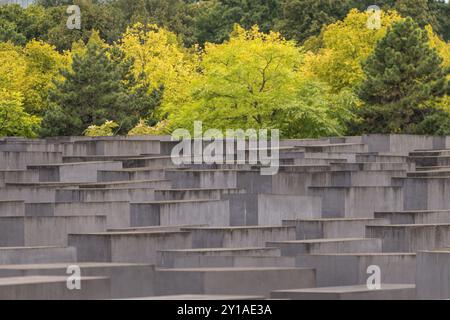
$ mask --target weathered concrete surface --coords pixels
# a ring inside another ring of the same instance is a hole
[[[119,262],[142,263],[156,264],[157,260],[157,251],[168,249],[186,249],[192,247],[192,240],[190,232],[144,232],[121,232],[91,233],[69,234],[68,244],[77,248],[77,255],[78,261],[88,262],[92,261],[99,262]]]
[[[29,276],[27,277],[16,277],[0,278],[0,300],[71,300],[94,299],[106,299],[110,298],[110,286],[109,279],[104,277],[81,277],[81,290],[67,290],[67,276]]]
[[[140,297],[136,297],[122,300],[180,300],[184,301],[201,300],[209,300],[207,301],[216,300],[226,301],[229,300],[233,301],[240,300],[263,300],[264,298],[263,296],[259,296],[225,295],[214,295],[206,294],[208,295],[192,294],[182,294],[180,295],[172,295],[160,296]]]
[[[335,253],[347,253],[370,252],[381,252],[382,244],[381,239],[357,238],[343,238],[339,239],[318,239],[302,240],[267,242],[267,246],[279,248],[282,256],[289,256],[291,257],[299,255],[310,254]]]
[[[158,269],[156,277],[160,295],[185,294],[224,294],[253,295],[260,295],[268,297],[271,291],[279,289],[304,288],[314,286],[314,270],[301,268],[196,268],[191,269]]]
[[[337,287],[327,287],[303,289],[281,290],[271,292],[271,298],[278,299],[309,300],[410,300],[415,299],[415,285],[409,284],[381,284],[381,289],[369,290],[366,285],[343,286]]]
[[[146,296],[155,294],[155,290],[154,286],[155,280],[155,269],[153,265],[120,263],[54,263],[50,264],[45,264],[7,265],[0,266],[0,281],[5,278],[12,277],[43,276],[54,276],[67,277],[67,271],[69,266],[74,265],[79,266],[82,277],[98,277],[100,276],[109,278],[110,290],[106,297],[116,298],[121,297]]]
[[[433,251],[423,251],[417,253],[416,280],[416,290],[418,299],[450,299],[450,248],[444,248]]]
[[[417,298],[449,298],[448,259],[450,236],[450,137],[394,135],[368,135],[360,137],[339,137],[281,141],[279,149],[280,167],[275,176],[261,176],[262,165],[245,163],[175,165],[169,153],[177,143],[168,136],[116,137],[57,137],[45,140],[0,137],[0,278],[0,293],[9,298],[41,296],[45,298],[112,298],[175,299],[181,295],[196,297],[271,297],[285,299],[415,299],[413,284],[417,283]],[[65,283],[52,280],[50,276],[67,276],[64,272],[68,264],[80,264],[84,276],[95,276],[91,283],[95,292],[75,295],[63,291]],[[381,291],[369,291],[363,288],[369,276],[367,268],[375,265],[380,267],[382,282],[387,285]],[[246,149],[243,153],[247,159],[254,148],[245,142]],[[37,281],[27,277],[46,276]],[[204,148],[209,143],[200,141]]]
[[[131,217],[130,226],[145,226],[168,225],[193,224],[204,224],[214,226],[227,226],[230,222],[230,211],[228,201],[214,200],[186,200],[182,201],[157,201],[141,203],[130,203],[130,213]]]
[[[122,162],[106,161],[102,162],[92,162],[72,163],[58,164],[36,165],[29,165],[27,169],[38,172],[39,182],[98,182],[97,172],[101,169],[122,169]]]
[[[349,238],[354,237],[361,238],[366,236],[366,225],[384,225],[389,223],[386,219],[358,218],[319,218],[321,219],[295,220],[283,220],[283,226],[296,226],[296,239],[308,239]]]
[[[101,232],[106,230],[106,216],[67,216],[63,217],[0,217],[0,247],[17,246],[67,246],[67,237],[69,233],[86,232]]]
[[[76,262],[76,249],[73,247],[44,247],[0,247],[0,265],[21,264],[53,263],[56,262]]]
[[[130,204],[126,201],[115,201],[113,202],[70,202],[62,203],[64,202],[56,203],[29,203],[25,204],[25,215],[29,217],[50,216],[59,217],[82,216],[105,216],[106,220],[107,228],[111,228],[130,227]]]
[[[389,223],[385,224],[450,224],[450,210],[417,210],[415,211],[386,212],[375,212],[375,218],[386,219]]]
[[[443,247],[450,246],[450,224],[420,224],[413,225],[409,224],[407,225],[393,225],[367,226],[366,229],[368,237],[373,237],[382,239],[382,246],[383,252],[416,252],[420,250],[428,250]]]
[[[343,286],[361,284],[366,284],[368,278],[371,274],[367,274],[368,267],[373,265],[381,267],[381,283],[415,284],[415,276],[416,264],[415,259],[416,255],[412,253],[343,253],[341,254],[319,254],[298,256],[296,259],[298,267],[307,267],[316,269],[316,287],[333,286]]]
[[[398,211],[403,210],[403,190],[399,187],[310,187],[309,195],[322,197],[322,217],[359,217],[374,218],[374,211]]]
[[[257,227],[228,227],[216,228],[212,227],[194,228],[187,228],[181,229],[192,233],[192,248],[231,248],[254,247],[264,246],[267,241],[295,240],[295,227],[268,227],[259,226]]]

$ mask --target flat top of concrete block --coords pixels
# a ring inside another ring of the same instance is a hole
[[[60,215],[56,216],[52,215],[42,216],[0,216],[0,219],[4,219],[25,220],[38,220],[36,221],[48,219],[51,220],[58,220],[79,219],[102,219],[106,220],[107,216],[106,214],[97,213],[94,215]]]
[[[80,162],[60,163],[41,164],[35,165],[27,165],[28,170],[29,169],[33,169],[49,167],[51,168],[55,167],[74,166],[80,165],[99,164],[119,163],[121,162],[117,161],[109,160],[111,161],[92,161]]]
[[[202,273],[209,272],[243,272],[264,271],[284,271],[307,270],[314,270],[313,268],[285,267],[221,267],[213,268],[207,267],[205,268],[181,268],[159,269],[155,269],[159,272],[198,272]]]
[[[169,181],[171,180],[163,179],[151,179],[147,180],[125,180],[114,181],[104,182],[80,183],[83,185],[90,186],[94,186],[98,185],[100,186],[107,185],[126,184],[135,184],[149,182],[156,182]]]
[[[151,191],[155,190],[155,187],[137,186],[127,186],[110,188],[106,187],[86,187],[84,183],[79,187],[75,187],[65,188],[61,190],[80,191],[85,191],[87,192],[92,191],[96,192],[101,191],[114,191],[133,190],[143,190],[147,191],[151,190]]]
[[[414,210],[400,211],[396,211],[390,212],[392,211],[376,211],[375,214],[379,213],[380,214],[407,214],[432,213],[443,213],[447,212],[450,213],[450,210],[446,209],[448,210]]]
[[[79,266],[81,268],[92,268],[115,267],[154,267],[153,265],[141,263],[133,263],[101,262],[67,262],[65,263],[54,263],[32,264],[26,264],[4,265],[0,265],[0,270],[28,270],[51,269],[66,269],[68,266],[75,265]]]
[[[23,203],[26,201],[22,200],[0,200],[0,203]]]
[[[113,236],[121,236],[119,235],[128,236],[163,236],[173,234],[171,235],[182,234],[189,234],[189,232],[187,231],[166,231],[163,230],[159,231],[133,231],[125,232],[127,231],[121,232],[107,232],[75,233],[71,233],[68,235],[85,236],[104,236],[108,237]]]
[[[107,232],[125,232],[144,231],[152,231],[169,230],[185,228],[192,227],[204,227],[209,225],[169,225],[167,226],[150,226],[136,227],[118,228],[108,229]]]
[[[339,221],[384,221],[384,219],[370,218],[316,218],[312,219],[299,219],[287,220],[283,220],[283,222],[316,222]]]
[[[416,176],[412,177],[394,177],[394,179],[401,180],[437,180],[441,180],[450,179],[450,177],[448,176],[423,176],[425,177],[419,176]]]
[[[186,203],[195,203],[214,202],[222,202],[227,200],[215,199],[195,199],[193,200],[170,200],[158,201],[138,202],[130,202],[130,204],[138,204],[136,205],[143,204],[167,204]]]
[[[260,172],[260,170],[258,169],[239,169],[235,168],[233,169],[184,169],[178,170],[180,169],[170,170],[165,170],[168,172],[174,172],[172,171],[181,172],[213,172],[211,173],[220,172]]]
[[[175,169],[178,167],[138,167],[137,168],[133,168],[113,169],[107,169],[99,170],[97,171],[104,172],[132,172],[151,171],[161,171],[171,169]]]
[[[62,154],[62,152],[58,151],[5,151],[1,150],[0,153],[3,154],[51,154],[55,155],[58,154]]]
[[[118,204],[128,204],[129,202],[130,201],[118,200],[109,200],[105,201],[99,201],[79,202],[68,201],[54,202],[27,202],[24,204],[29,205],[56,205],[54,206],[63,205],[87,206],[98,204],[111,204],[109,203]]]
[[[416,253],[404,252],[372,252],[368,253],[319,253],[307,254],[310,256],[412,256],[416,256]]]
[[[0,278],[0,286],[21,285],[33,284],[46,283],[53,283],[58,282],[67,283],[67,277],[61,276],[25,276],[23,277],[14,277]],[[110,279],[105,277],[82,277],[81,280],[99,280]]]
[[[159,250],[157,251],[164,252],[229,252],[242,251],[263,250],[273,250],[278,248],[272,247],[243,247],[241,248],[209,248],[189,249],[169,249]]]
[[[374,291],[378,291],[376,290],[372,290],[367,287],[367,285],[352,285],[350,286],[323,287],[314,288],[296,289],[277,290],[272,292],[279,292],[290,293],[288,292],[297,293],[352,293]],[[415,284],[381,284],[381,288],[377,290],[391,290],[410,289],[415,289]]]
[[[397,189],[401,190],[404,188],[401,186],[308,186],[309,189],[349,189],[347,190],[354,189],[367,189],[371,190],[382,189],[387,189],[385,190],[392,189]],[[395,179],[404,179],[401,177],[397,178]]]
[[[173,158],[169,155],[159,155],[155,156],[141,155],[132,155],[132,156],[128,158],[124,158],[121,160],[142,160],[165,159],[169,159]],[[178,159],[186,158],[190,159],[190,157],[175,157]]]
[[[438,249],[427,250],[423,250],[417,251],[420,253],[425,253],[442,254],[450,254],[450,248],[436,248]]]
[[[72,248],[74,247],[56,246],[23,246],[21,247],[0,247],[1,252],[2,251],[7,250],[22,250],[39,249],[58,249],[56,248],[65,249]]]
[[[230,230],[230,231],[237,230],[245,230],[266,229],[291,229],[296,228],[293,226],[225,226],[221,227],[192,227],[182,228],[182,230],[225,230],[223,231]]]
[[[448,223],[435,223],[431,224],[396,224],[376,225],[371,225],[367,227],[374,228],[406,228],[410,229],[419,228],[434,227],[449,226],[450,228],[450,224]]]
[[[298,240],[278,241],[269,241],[266,243],[275,244],[305,244],[312,243],[310,244],[317,243],[323,243],[344,242],[365,241],[377,240],[374,238],[326,238],[322,239],[316,239]]]
[[[162,296],[140,297],[135,298],[117,299],[120,300],[182,300],[186,301],[193,300],[262,300],[265,298],[262,296],[256,296],[234,295],[202,295],[187,294],[183,295],[174,295]]]
[[[223,187],[225,188],[181,188],[177,189],[169,188],[158,188],[153,190],[158,191],[163,191],[180,192],[199,191],[220,191],[225,190],[223,191],[240,190],[245,191],[245,189],[235,188],[229,188]]]

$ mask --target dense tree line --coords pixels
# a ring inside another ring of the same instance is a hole
[[[194,120],[204,120],[205,128],[279,128],[285,137],[312,137],[373,132],[393,132],[439,134],[450,134],[449,70],[450,66],[450,5],[442,0],[380,0],[376,3],[382,10],[380,29],[367,28],[369,0],[102,0],[39,0],[37,4],[24,9],[16,5],[0,6],[0,135],[37,136],[91,134],[148,134],[166,133],[178,127],[191,127]],[[67,30],[67,4],[79,4],[82,14],[81,30]]]

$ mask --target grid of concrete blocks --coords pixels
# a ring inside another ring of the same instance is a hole
[[[261,175],[259,166],[246,164],[194,164],[174,165],[170,155],[174,144],[169,137],[108,137],[104,138],[70,137],[36,140],[6,138],[0,139],[0,299],[372,299],[450,299],[450,137],[395,135],[368,135],[364,136],[280,141],[280,167],[277,175]],[[80,267],[79,289],[68,286],[69,266]],[[375,289],[367,284],[375,265],[380,286]]]

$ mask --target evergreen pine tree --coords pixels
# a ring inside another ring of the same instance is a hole
[[[132,90],[131,86],[135,85],[136,81],[130,73],[131,61],[114,60],[114,51],[107,54],[108,50],[95,42],[89,42],[85,54],[73,56],[72,70],[62,70],[63,81],[55,83],[56,88],[49,93],[52,106],[45,114],[42,125],[42,136],[59,135],[81,135],[86,128],[91,125],[102,125],[107,119],[119,123],[118,134],[126,133],[137,124],[140,118],[147,116],[159,102],[159,95],[154,92],[148,95],[148,87]]]
[[[389,133],[400,132],[413,132],[416,124],[420,123],[433,107],[436,98],[442,96],[448,88],[446,80],[446,73],[441,66],[442,59],[435,50],[429,47],[427,33],[416,24],[412,19],[408,18],[404,21],[396,23],[388,32],[386,36],[379,42],[374,52],[368,59],[363,67],[366,77],[365,81],[360,89],[360,97],[367,105],[361,109],[362,121],[360,131],[367,132]]]

